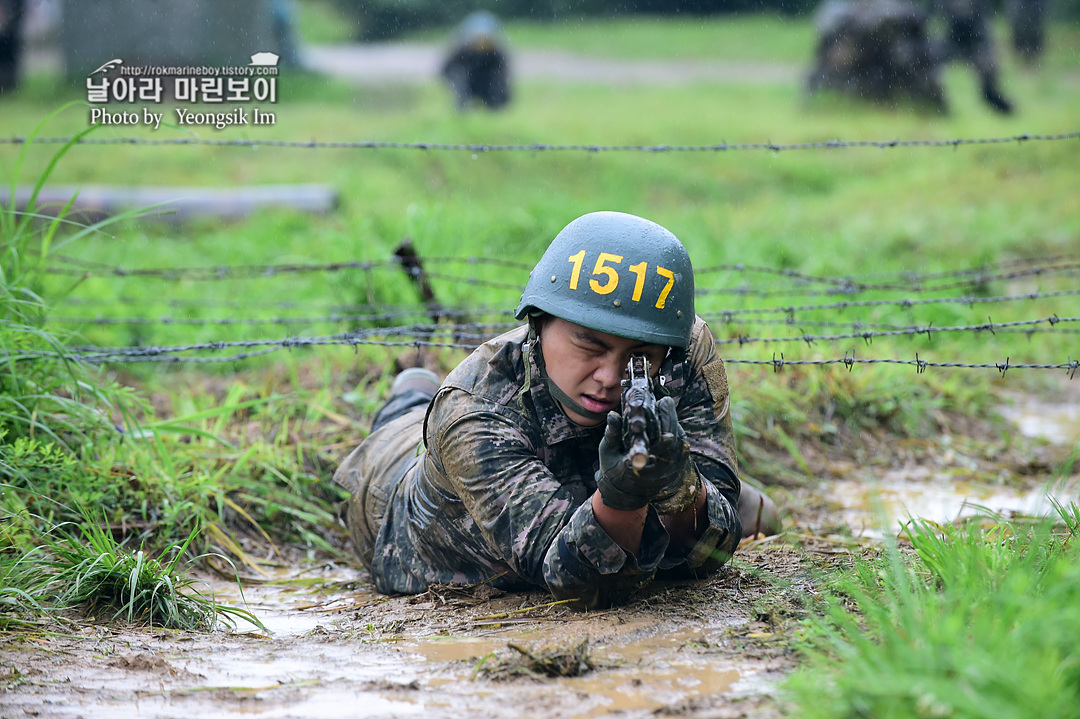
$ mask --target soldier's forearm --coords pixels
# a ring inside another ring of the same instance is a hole
[[[661,515],[660,519],[670,536],[670,547],[679,551],[688,550],[695,545],[709,523],[707,504],[707,493],[704,485],[699,485],[698,495],[693,505],[678,513]]]
[[[595,491],[592,497],[592,509],[598,523],[611,539],[624,549],[632,554],[637,555],[641,545],[643,529],[648,511],[648,506],[632,510],[620,510],[611,508],[604,504],[599,491]]]

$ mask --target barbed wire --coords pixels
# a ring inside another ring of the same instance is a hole
[[[1022,294],[980,297],[968,296],[919,299],[891,299],[837,302],[828,304],[700,311],[700,316],[707,320],[730,324],[747,315],[783,313],[788,316],[783,320],[755,320],[755,324],[783,323],[796,325],[795,312],[882,306],[899,306],[904,308],[943,304],[958,304],[969,305],[1033,300],[1078,295],[1080,290],[1058,290],[1054,291],[1037,291]],[[430,308],[414,305],[332,304],[323,308],[333,316],[346,316],[355,321],[387,321],[430,314]],[[164,302],[169,306],[181,308],[196,307],[247,309],[272,309],[311,308],[310,302],[285,301],[266,304],[218,300],[192,299],[174,299]],[[513,316],[514,311],[505,307],[486,305],[439,306],[439,314],[446,317]],[[147,298],[120,296],[115,301],[93,298],[74,298],[70,296],[63,298],[64,303],[79,306],[116,307],[147,303]],[[136,318],[131,324],[202,324],[201,320],[188,322],[187,318]],[[76,323],[127,324],[126,318],[87,317],[57,318]],[[268,318],[265,324],[286,324],[295,319],[316,322],[320,317],[294,318]],[[209,318],[205,324],[246,324],[246,320]],[[389,310],[382,312],[370,312],[378,309]],[[806,325],[807,319],[798,322]]]
[[[954,326],[912,325],[905,326],[892,324],[874,325],[857,322],[794,322],[790,320],[765,320],[758,324],[793,326],[797,324],[805,326],[850,327],[851,331],[846,333],[814,335],[802,331],[797,335],[754,337],[743,334],[733,337],[716,339],[716,345],[735,344],[776,343],[797,341],[809,344],[820,341],[831,342],[847,339],[861,339],[868,343],[882,337],[927,335],[928,340],[935,334],[1006,331],[1029,328],[1021,331],[1031,334],[1037,331],[1048,331],[1038,325],[1048,324],[1050,330],[1061,332],[1069,331],[1056,325],[1078,322],[1080,318],[1053,315],[1045,318],[994,323],[991,319],[984,323]],[[175,324],[224,326],[240,324],[311,324],[351,321],[358,317],[371,318],[371,315],[336,316],[305,318],[99,318],[55,318],[60,321],[76,322],[80,320],[90,324]],[[357,337],[370,335],[423,337],[437,334],[452,334],[456,339],[469,338],[489,339],[493,332],[500,332],[520,326],[521,322],[472,322],[468,323],[412,324],[400,326],[370,328],[353,332]]]
[[[476,346],[468,344],[422,340],[403,342],[382,341],[355,337],[339,337],[305,341],[297,337],[273,346],[223,357],[193,357],[172,355],[168,351],[186,351],[191,348],[214,349],[240,345],[240,343],[214,343],[214,347],[208,345],[167,348],[144,347],[145,354],[124,353],[112,355],[106,352],[96,353],[70,353],[63,355],[66,360],[94,364],[104,364],[132,362],[207,363],[235,362],[289,348],[336,344],[357,347],[362,345],[415,348],[436,347],[472,350]],[[1069,359],[1058,363],[1011,363],[1011,357],[1006,357],[1004,362],[977,363],[959,362],[943,362],[924,360],[916,352],[915,359],[885,358],[858,358],[850,351],[840,358],[797,360],[786,359],[782,353],[769,359],[724,358],[725,363],[736,365],[771,366],[776,373],[786,366],[824,366],[842,364],[850,370],[856,365],[892,364],[914,366],[918,374],[924,373],[927,368],[995,369],[1004,377],[1009,369],[1064,370],[1072,380],[1080,366],[1080,360]],[[0,355],[0,359],[19,361],[59,356],[54,353],[32,351],[4,356]]]
[[[858,358],[850,353],[841,358],[806,360],[786,360],[781,352],[779,359],[774,356],[771,360],[724,359],[724,363],[733,364],[760,365],[770,366],[777,372],[788,366],[821,366],[843,364],[849,369],[858,364],[894,364],[915,366],[917,374],[923,374],[928,367],[942,368],[997,369],[1003,377],[1009,369],[1050,369],[1065,370],[1071,379],[1075,378],[1076,371],[1080,368],[1080,360],[1069,360],[1063,363],[1051,364],[1024,363],[1012,364],[1009,357],[1002,363],[935,362],[921,359],[917,352],[915,359],[877,358]]]
[[[411,142],[379,141],[315,141],[185,138],[158,138],[154,139],[131,137],[114,138],[82,137],[29,138],[22,136],[0,138],[0,144],[56,144],[158,146],[201,146],[255,148],[265,147],[295,149],[331,149],[453,151],[476,153],[521,151],[530,153],[551,152],[645,152],[649,153],[692,152],[717,153],[735,151],[767,151],[775,153],[786,151],[801,150],[869,148],[884,149],[911,148],[958,148],[964,146],[1014,144],[1060,141],[1080,138],[1080,131],[1051,134],[1021,134],[1012,136],[937,140],[832,140],[786,143],[763,142],[753,143],[722,143],[705,145],[637,145],[561,144],[547,143],[513,144]]]
[[[1040,319],[995,323],[991,321],[974,325],[935,327],[931,325],[910,327],[893,330],[865,330],[839,334],[825,335],[815,335],[803,334],[799,336],[769,337],[753,337],[741,336],[734,338],[716,339],[716,345],[737,344],[741,346],[746,344],[803,341],[809,345],[819,341],[837,341],[847,339],[860,339],[869,344],[876,338],[902,336],[915,336],[926,335],[929,340],[934,334],[943,333],[972,332],[994,332],[1000,329],[1013,329],[1023,327],[1033,328],[1047,322],[1052,329],[1059,323],[1068,323],[1080,321],[1080,317],[1059,318],[1055,315]]]
[[[247,265],[221,265],[202,267],[171,267],[125,268],[74,258],[61,258],[63,262],[75,265],[81,269],[70,267],[47,267],[45,273],[69,276],[83,276],[89,271],[103,277],[149,277],[173,280],[201,280],[248,279],[298,273],[331,272],[350,270],[370,271],[370,270],[401,267],[404,261],[396,256],[382,260],[368,261],[353,260],[325,263],[294,263]],[[468,257],[424,257],[423,261],[438,264],[456,264],[489,265],[524,270],[532,270],[532,265],[521,262],[496,258]],[[431,276],[439,276],[424,270],[411,268],[410,274],[427,274]],[[451,279],[468,279],[449,275]]]
[[[896,282],[866,282],[851,276],[838,277],[810,275],[793,270],[742,264],[724,264],[695,269],[695,277],[723,272],[770,274],[804,282],[836,285],[832,293],[849,293],[866,290],[938,291],[985,284],[992,281],[1015,279],[1080,269],[1080,261],[1064,262],[1076,258],[1075,253],[1041,258],[1026,258],[972,268],[926,273],[903,271],[892,273]],[[368,271],[402,266],[404,260],[396,256],[382,260],[364,261],[351,260],[325,263],[292,263],[182,267],[125,268],[66,256],[50,258],[82,268],[62,267],[46,267],[46,273],[70,276],[85,276],[87,269],[101,276],[122,277],[152,277],[164,279],[205,281],[273,277],[295,273],[332,272],[351,270]],[[527,263],[499,258],[440,256],[420,259],[433,265],[460,264],[495,266],[530,271],[533,266]],[[521,290],[523,285],[445,274],[414,266],[405,268],[410,275],[473,284],[484,284]],[[920,289],[921,285],[930,280],[962,276],[971,279]],[[730,291],[735,293],[760,292],[743,287],[729,290],[706,290],[712,292]],[[1030,265],[1022,270],[1006,270],[1017,265]],[[1040,260],[1042,265],[1029,266]]]
[[[430,308],[417,307],[409,311],[391,312],[376,314],[335,314],[319,316],[293,317],[233,318],[137,317],[90,317],[62,316],[51,318],[51,321],[67,324],[117,325],[166,325],[221,326],[244,325],[292,325],[329,324],[359,322],[383,322],[397,319],[414,318],[430,314]],[[439,316],[448,318],[461,317],[474,317],[478,314],[491,314],[439,308]],[[496,314],[512,316],[514,312],[499,310]],[[455,325],[446,324],[439,327],[454,329]]]
[[[852,295],[867,291],[900,291],[916,293],[946,292],[950,290],[984,286],[995,281],[1005,281],[1031,277],[1051,276],[1060,272],[1065,276],[1075,276],[1080,268],[1080,263],[1070,263],[1063,265],[1048,267],[1035,267],[1024,270],[979,274],[975,275],[968,279],[933,285],[921,285],[915,282],[907,284],[877,283],[866,283],[848,279],[837,283],[835,287],[826,290],[774,289],[764,290],[744,287],[734,288],[695,288],[695,295],[744,295],[758,297],[797,296],[826,296],[842,294]]]
[[[260,355],[270,350],[333,345],[372,345],[398,347],[421,346],[446,347],[470,350],[492,337],[491,329],[505,330],[519,325],[512,323],[497,325],[486,323],[472,323],[451,327],[435,324],[420,324],[389,328],[375,328],[326,336],[205,342],[172,346],[134,346],[118,347],[72,346],[63,356],[70,360],[91,363],[144,360],[148,361],[186,360],[193,359],[179,354],[187,352],[261,348]],[[815,336],[805,334],[780,338],[774,337],[743,337],[715,340],[718,345],[738,343],[739,345],[785,341],[802,341],[810,345],[817,341],[837,341],[845,339],[862,339],[868,343],[877,337],[926,335],[929,340],[934,333],[963,332],[988,332],[1047,324],[1052,328],[1060,323],[1080,322],[1080,317],[1059,317],[1055,315],[1039,319],[997,323],[989,322],[976,325],[935,327],[931,325],[883,331],[878,330]],[[6,361],[23,361],[58,357],[56,350],[21,350],[0,355]],[[229,361],[258,355],[245,353],[224,358],[198,358],[202,361]],[[432,336],[453,332],[454,341],[433,341]],[[408,336],[408,341],[377,340],[373,337]],[[938,366],[990,366],[985,364],[969,365],[951,363]],[[1061,368],[1059,365],[1038,365],[1042,368]],[[1013,365],[1033,368],[1037,365]]]
[[[695,296],[719,295],[723,296],[768,298],[783,297],[820,297],[840,295],[855,295],[865,291],[901,291],[919,293],[931,293],[986,286],[989,282],[1013,280],[1028,277],[1051,276],[1060,273],[1066,276],[1080,275],[1080,262],[1062,265],[1033,267],[1023,270],[978,275],[969,279],[929,286],[914,284],[867,284],[848,279],[825,291],[804,288],[760,289],[751,287],[717,288],[695,288]],[[276,276],[274,272],[263,274],[245,274],[247,268],[223,267],[207,268],[207,272],[192,272],[192,268],[163,269],[159,268],[129,271],[117,269],[115,277],[150,276],[173,280],[198,280],[202,281]],[[525,288],[523,284],[471,277],[465,277],[413,268],[408,273],[415,279],[425,278],[460,283],[470,286],[507,289],[520,294]],[[354,265],[359,270],[369,270],[375,267],[372,263],[335,263],[318,268],[340,268]],[[47,273],[85,276],[86,273],[63,268],[48,268]]]
[[[744,308],[702,313],[703,318],[707,315],[726,323],[731,322],[734,317],[759,314],[784,314],[793,319],[797,312],[835,310],[868,307],[892,306],[906,309],[918,306],[941,304],[958,304],[972,306],[980,304],[1039,299],[1067,296],[1074,296],[1080,294],[1079,289],[1035,292],[1012,295],[982,297],[968,296],[916,299],[849,300],[823,304],[757,308]]]
[[[991,263],[985,263],[976,267],[930,272],[920,272],[907,270],[878,272],[861,275],[863,277],[878,279],[893,277],[897,282],[920,284],[930,280],[958,277],[983,276],[996,270],[1037,263],[1052,264],[1080,259],[1080,253],[1065,253],[1042,257],[1018,258]],[[845,285],[855,281],[851,276],[840,277],[811,275],[794,270],[737,263],[713,265],[694,269],[695,277],[705,274],[725,272],[750,272],[774,275],[800,280],[810,283],[822,283]]]

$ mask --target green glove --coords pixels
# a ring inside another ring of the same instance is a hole
[[[685,494],[685,485],[692,481],[696,490],[697,474],[691,461],[688,442],[678,420],[674,398],[664,397],[657,402],[658,422],[649,428],[650,451],[649,462],[642,469],[635,471],[630,465],[622,438],[622,419],[619,413],[614,411],[608,413],[605,432],[599,446],[600,468],[595,478],[605,506],[625,511],[639,509],[652,502],[659,502]]]

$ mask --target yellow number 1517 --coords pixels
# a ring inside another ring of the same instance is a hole
[[[589,287],[597,294],[606,295],[611,293],[617,288],[619,281],[619,273],[612,265],[619,265],[624,261],[622,256],[601,251],[593,268],[592,275],[607,278],[604,282],[594,279],[589,279]],[[636,276],[635,284],[631,299],[635,302],[640,301],[648,269],[647,261],[628,266],[629,271]],[[663,309],[674,284],[675,278],[672,271],[660,266],[655,266],[656,273],[667,280],[655,304],[656,308]],[[577,290],[582,267],[586,254],[585,249],[567,258],[573,268],[569,286],[569,290]]]

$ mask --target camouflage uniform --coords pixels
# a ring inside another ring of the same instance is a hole
[[[936,51],[938,64],[943,64],[957,60],[965,62],[973,68],[978,76],[984,100],[996,111],[1007,114],[1013,111],[1012,103],[1004,96],[998,86],[997,59],[989,16],[991,11],[986,0],[934,0],[934,4],[946,22],[946,31]]]
[[[439,72],[451,86],[458,110],[465,110],[474,98],[488,108],[497,109],[507,104],[510,98],[509,61],[502,35],[501,25],[491,13],[481,11],[469,15],[457,30],[454,43]]]
[[[657,392],[674,396],[694,461],[707,493],[708,525],[690,552],[669,551],[669,537],[653,507],[649,507],[639,552],[634,556],[617,545],[598,524],[591,505],[603,426],[589,427],[573,424],[545,388],[534,351],[528,351],[528,327],[517,328],[480,346],[447,377],[426,411],[410,412],[372,433],[343,463],[334,478],[352,493],[344,512],[357,553],[372,572],[377,590],[384,593],[420,593],[432,584],[486,582],[503,589],[546,587],[558,598],[577,598],[593,608],[619,601],[658,574],[691,576],[717,569],[733,554],[742,531],[738,514],[739,480],[728,403],[726,374],[707,325],[698,317],[688,352],[671,352],[659,371],[666,380]]]
[[[937,111],[946,112],[946,103],[926,30],[926,16],[916,5],[906,0],[827,0],[817,11],[815,21],[818,38],[815,63],[806,80],[807,91],[811,94],[828,89],[879,102],[903,98],[926,104]]]

